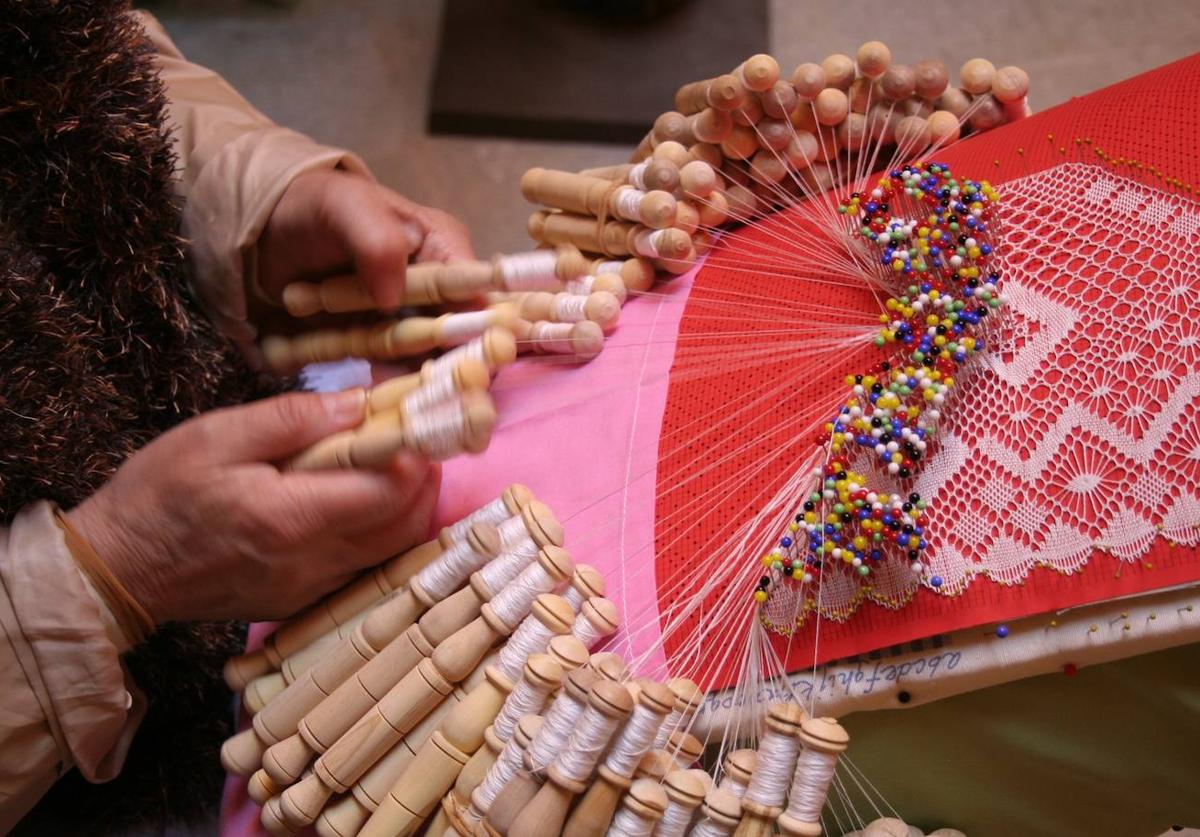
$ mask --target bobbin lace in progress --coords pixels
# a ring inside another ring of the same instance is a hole
[[[1004,212],[998,245],[1008,305],[1002,329],[991,336],[991,348],[960,379],[959,394],[946,409],[936,444],[913,488],[931,501],[926,526],[930,543],[928,566],[941,580],[940,595],[958,596],[979,576],[1004,585],[1019,584],[1037,565],[1072,574],[1094,560],[1136,562],[1159,535],[1186,546],[1200,543],[1200,277],[1188,270],[1200,249],[1200,212],[1195,203],[1085,163],[1067,163],[1002,186]],[[920,581],[909,572],[880,569],[866,583],[836,572],[823,578],[818,602],[810,590],[772,597],[765,621],[785,629],[799,611],[815,609],[825,618],[847,619],[864,599],[895,609],[910,601]],[[798,607],[797,595],[809,595],[808,608]]]

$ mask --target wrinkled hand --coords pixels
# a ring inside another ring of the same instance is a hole
[[[339,170],[309,172],[296,178],[282,195],[261,236],[257,247],[259,284],[272,299],[278,299],[287,283],[303,280],[313,281],[334,274],[355,273],[382,309],[395,308],[402,300],[406,264],[412,256],[418,261],[454,261],[474,258],[469,236],[463,224],[445,212],[416,204],[368,178]]]
[[[357,425],[364,416],[364,397],[361,390],[326,395],[292,394],[205,414],[171,430],[131,457],[102,489],[68,514],[72,523],[156,621],[219,619],[275,619],[290,615],[359,572],[424,539],[438,491],[438,467],[416,457],[399,456],[391,468],[378,471],[281,472],[274,466],[327,435]]]

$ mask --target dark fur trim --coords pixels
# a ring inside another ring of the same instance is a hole
[[[201,314],[187,291],[179,208],[171,186],[175,163],[164,121],[165,99],[145,36],[119,0],[0,0],[0,440],[0,524],[34,499],[51,499],[68,508],[95,491],[132,452],[180,421],[214,407],[243,401],[268,391]],[[127,660],[151,707],[122,776],[105,786],[90,786],[73,774],[62,780],[18,831],[30,834],[117,834],[134,826],[205,818],[213,813],[222,780],[215,749],[231,727],[231,697],[220,682],[220,663],[241,645],[241,629],[230,625],[167,626]]]

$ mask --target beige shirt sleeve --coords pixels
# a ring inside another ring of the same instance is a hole
[[[10,830],[66,770],[75,767],[90,781],[103,782],[117,776],[144,709],[144,701],[118,659],[126,644],[113,618],[77,567],[68,550],[49,503],[41,502],[22,509],[8,529],[0,528],[0,835]]]
[[[157,20],[143,12],[135,12],[158,52],[160,70],[169,100],[168,117],[181,167],[178,188],[185,199],[182,233],[190,240],[197,297],[218,326],[251,353],[256,331],[247,319],[247,290],[254,288],[254,247],[280,197],[294,178],[307,171],[340,167],[369,177],[366,166],[355,156],[343,150],[324,146],[297,132],[278,126],[250,105],[218,74],[186,61]]]

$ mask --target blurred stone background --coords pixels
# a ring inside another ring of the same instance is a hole
[[[521,173],[533,165],[574,170],[624,161],[629,150],[625,146],[428,135],[426,125],[445,0],[293,0],[274,4],[255,0],[163,0],[142,3],[161,19],[187,57],[222,72],[250,101],[278,122],[362,154],[380,180],[417,201],[442,207],[466,221],[481,256],[528,247],[524,224],[529,212],[516,187]],[[767,0],[767,46],[787,73],[802,61],[819,61],[830,52],[853,52],[864,40],[879,39],[890,45],[898,62],[941,57],[956,76],[962,61],[977,56],[1026,68],[1032,79],[1030,100],[1035,111],[1188,55],[1196,49],[1200,8],[1195,0],[1170,0],[1133,4],[1123,0],[1004,0],[992,3],[897,0],[884,4],[823,0]],[[673,87],[701,77],[693,66],[676,74],[671,50],[659,55],[630,51],[616,54],[595,72],[615,74],[622,85],[646,84],[647,67],[666,89],[660,110],[671,109]],[[476,80],[475,94],[486,98],[505,83],[505,67],[496,66],[493,74]],[[714,37],[744,8],[741,0],[726,0],[724,13],[711,15]],[[522,61],[529,50],[513,43],[511,61]],[[711,66],[709,76],[731,68]]]

